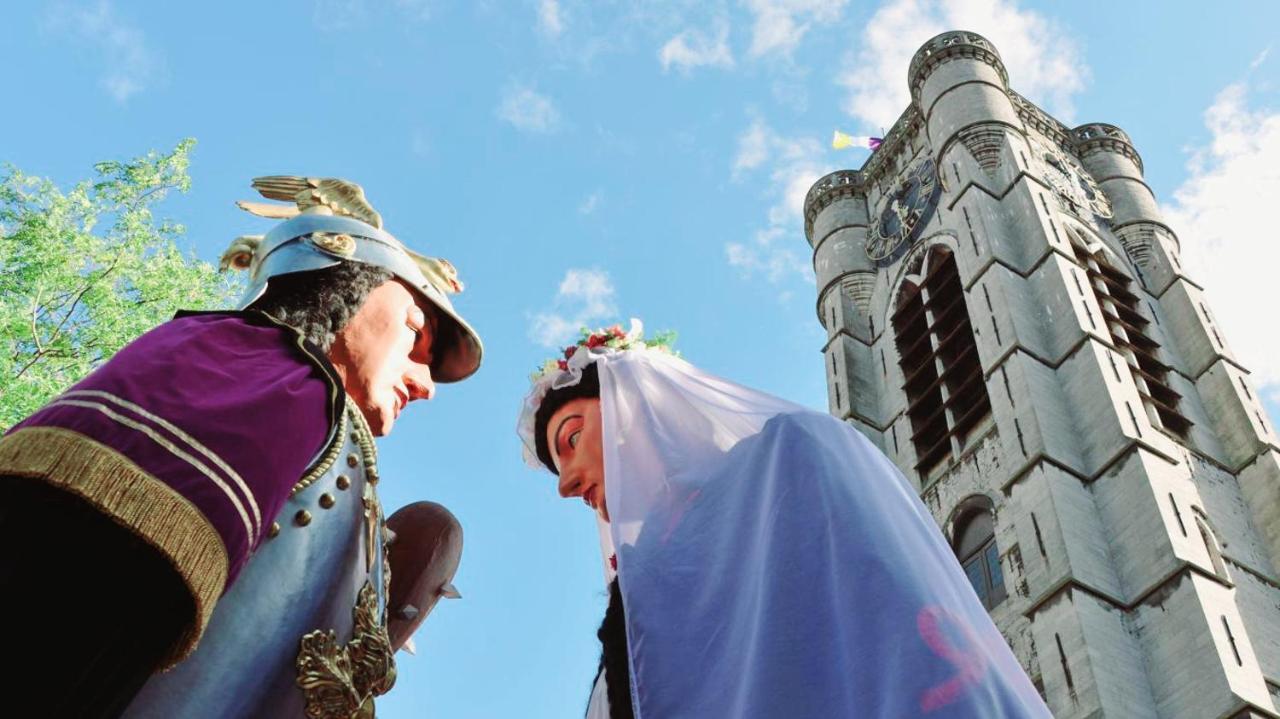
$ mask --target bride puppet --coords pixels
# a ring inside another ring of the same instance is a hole
[[[670,352],[665,341],[645,341],[638,320],[627,333],[618,326],[585,335],[535,374],[518,425],[528,463],[558,474],[560,495],[584,500],[597,514],[611,602],[599,634],[605,649],[587,710],[588,719],[710,717],[811,719],[837,717],[1050,717],[1050,713],[984,609],[933,519],[897,468],[863,436],[842,421],[703,372]]]

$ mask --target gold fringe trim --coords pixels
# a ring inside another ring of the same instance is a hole
[[[76,432],[58,427],[30,427],[17,430],[0,440],[0,474],[38,478],[83,498],[165,554],[185,582],[194,600],[196,616],[163,663],[164,670],[179,662],[193,651],[225,586],[229,562],[221,538],[203,514],[186,499],[115,450]]]

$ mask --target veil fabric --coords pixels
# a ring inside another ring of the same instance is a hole
[[[637,719],[732,717],[828,718],[833,717],[1051,717],[1049,712],[985,611],[928,511],[893,464],[856,430],[833,417],[721,379],[666,353],[635,351],[598,355],[607,501],[612,521],[601,535],[605,558],[614,553],[626,616],[632,699]]]

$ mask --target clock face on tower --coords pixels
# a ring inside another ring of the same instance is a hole
[[[1043,143],[1037,140],[1034,144],[1034,149],[1039,160],[1041,177],[1074,212],[1084,215],[1091,213],[1103,218],[1109,218],[1113,215],[1110,203],[1090,174],[1058,147]]]
[[[938,202],[942,189],[937,176],[936,166],[932,158],[925,158],[914,165],[882,200],[881,208],[872,223],[866,244],[866,252],[869,259],[878,264],[885,265],[894,261],[917,239],[931,218]]]

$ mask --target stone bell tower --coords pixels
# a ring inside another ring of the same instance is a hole
[[[1057,717],[1276,717],[1280,689],[1280,445],[1246,372],[1228,348],[1193,273],[1180,264],[1178,237],[1165,225],[1130,137],[1109,124],[1066,127],[1012,90],[996,47],[973,32],[948,32],[920,47],[908,69],[912,102],[862,169],[833,172],[812,186],[805,203],[805,233],[813,249],[831,411],[868,435],[915,485],[952,544],[975,589]]]

